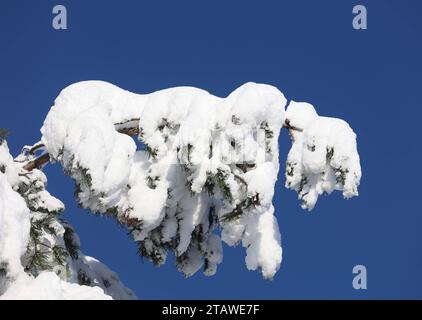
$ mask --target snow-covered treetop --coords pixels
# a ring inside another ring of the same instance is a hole
[[[282,258],[280,237],[272,201],[279,168],[278,149],[278,135],[283,126],[288,128],[293,141],[286,168],[286,187],[297,190],[303,208],[312,209],[320,194],[341,190],[346,198],[356,195],[361,175],[355,135],[347,123],[342,120],[318,116],[312,105],[292,101],[285,112],[287,100],[277,88],[265,84],[248,83],[238,88],[225,98],[220,98],[200,89],[189,87],[178,87],[147,94],[134,94],[102,81],[88,81],[74,84],[64,89],[57,98],[42,127],[42,142],[53,161],[59,161],[70,176],[75,180],[78,200],[82,206],[94,212],[116,216],[119,222],[126,225],[139,245],[139,253],[157,264],[164,263],[168,249],[175,253],[178,269],[189,277],[203,265],[205,274],[213,275],[222,259],[221,239],[216,232],[220,227],[222,240],[231,246],[241,242],[247,251],[246,264],[251,271],[260,268],[265,278],[272,278],[278,269]],[[141,143],[139,149],[130,135],[136,134]]]

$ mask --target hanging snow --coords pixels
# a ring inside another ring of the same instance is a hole
[[[189,277],[203,266],[205,275],[213,275],[222,259],[222,249],[217,227],[221,229],[221,239],[231,246],[240,243],[246,248],[246,265],[250,270],[261,269],[264,278],[272,279],[279,267],[282,259],[281,239],[272,201],[279,168],[278,139],[280,130],[283,126],[288,128],[294,143],[288,157],[286,172],[286,186],[297,191],[303,207],[312,210],[320,194],[340,190],[346,198],[356,195],[361,175],[355,134],[345,121],[319,116],[310,104],[291,102],[285,113],[287,100],[276,87],[253,83],[244,84],[225,98],[216,97],[203,90],[190,87],[177,87],[142,95],[129,92],[108,83],[99,81],[87,81],[74,84],[64,89],[57,98],[42,127],[42,141],[52,161],[60,161],[66,173],[75,180],[78,200],[82,206],[98,213],[112,215],[128,227],[134,239],[139,245],[139,253],[158,265],[164,263],[169,250],[175,252],[177,268]],[[130,135],[136,135],[144,148],[137,149]]]

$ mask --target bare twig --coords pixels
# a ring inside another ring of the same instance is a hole
[[[290,120],[288,119],[286,119],[284,125],[283,123],[283,127],[288,129],[290,132],[290,130],[294,131],[303,132],[303,129],[295,127],[291,125],[290,124]]]
[[[22,168],[28,171],[32,171],[34,169],[38,169],[40,168],[50,161],[50,156],[48,153],[44,153],[44,154],[38,157],[33,160],[30,161]]]
[[[129,127],[125,128],[122,128],[117,131],[120,133],[125,134],[131,136],[135,136],[139,134],[139,128],[137,127]]]
[[[30,155],[33,155],[36,151],[40,149],[44,149],[45,145],[43,143],[39,142],[38,143],[32,146],[28,151]]]

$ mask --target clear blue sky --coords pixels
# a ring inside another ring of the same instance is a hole
[[[0,127],[10,128],[9,145],[15,156],[24,144],[32,144],[40,138],[39,129],[54,99],[62,88],[79,80],[98,79],[108,81],[135,92],[145,93],[172,86],[189,85],[200,87],[223,97],[247,80],[276,85],[288,98],[313,103],[320,114],[342,118],[348,121],[357,134],[363,174],[359,197],[345,202],[339,193],[321,198],[311,214],[301,210],[295,193],[284,188],[284,174],[281,170],[274,200],[283,243],[284,259],[280,270],[273,281],[265,281],[258,272],[249,272],[244,265],[244,248],[224,248],[224,261],[214,277],[208,278],[199,273],[188,279],[179,274],[171,261],[157,269],[148,262],[142,263],[126,233],[112,220],[93,215],[77,207],[73,197],[73,184],[57,164],[46,167],[50,192],[65,202],[67,209],[64,216],[73,224],[80,236],[84,252],[101,260],[118,273],[123,281],[142,299],[167,298],[252,298],[256,299],[317,298],[422,298],[422,218],[420,206],[421,173],[419,167],[422,155],[420,137],[421,120],[422,22],[421,16],[422,2],[415,0],[388,0],[230,1],[18,1],[6,0],[0,4]],[[52,9],[55,4],[65,4],[68,10],[68,31],[56,31],[51,27]],[[365,3],[368,10],[368,31],[355,31],[352,27],[352,6]],[[352,287],[352,267],[363,263],[368,269],[368,291],[355,291]],[[290,142],[285,131],[280,137],[281,165],[283,169]]]

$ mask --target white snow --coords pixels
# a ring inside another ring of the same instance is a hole
[[[25,253],[28,241],[30,224],[29,221],[29,210],[26,206],[25,202],[18,193],[13,190],[7,179],[5,174],[0,173],[0,295],[9,286],[10,282],[14,281],[23,270],[21,263],[21,256]]]
[[[20,275],[9,289],[0,298],[0,300],[110,300],[113,298],[105,294],[103,290],[99,287],[82,286],[74,283],[70,283],[62,280],[53,272],[43,272],[35,278],[29,276],[25,273],[21,273]]]
[[[41,130],[43,134],[42,139],[52,159],[61,161],[65,169],[76,181],[80,189],[78,197],[82,205],[96,212],[103,212],[116,209],[119,220],[141,222],[132,232],[135,241],[143,241],[146,251],[156,250],[156,241],[151,240],[156,229],[162,225],[158,241],[169,243],[177,238],[176,253],[188,261],[179,263],[179,269],[189,276],[205,263],[206,274],[214,274],[216,265],[222,261],[216,253],[209,254],[208,246],[218,247],[219,238],[212,233],[216,226],[209,224],[211,206],[215,209],[215,216],[221,219],[240,205],[244,207],[250,197],[259,197],[259,202],[242,209],[248,212],[248,218],[231,223],[221,223],[223,234],[234,228],[231,224],[238,224],[247,231],[234,242],[223,236],[232,245],[243,237],[247,251],[247,264],[252,270],[262,266],[264,277],[272,278],[281,260],[280,238],[271,203],[278,171],[278,135],[283,123],[286,100],[281,92],[269,85],[248,83],[235,90],[226,98],[216,97],[201,89],[186,87],[171,88],[144,95],[134,94],[107,83],[99,81],[88,81],[75,84],[62,91],[48,115]],[[148,146],[150,157],[144,149],[136,151],[134,140],[116,131],[129,124],[138,123],[141,141]],[[218,175],[223,176],[214,188],[215,195],[208,194],[203,185]],[[196,232],[203,233],[199,251],[195,252],[192,235]],[[236,166],[247,166],[242,171]],[[222,180],[225,186],[218,185]]]
[[[190,87],[177,87],[146,94],[135,94],[102,81],[86,81],[74,84],[64,89],[56,99],[41,128],[42,142],[52,161],[59,161],[67,174],[75,180],[78,200],[82,206],[96,212],[114,215],[120,223],[126,224],[142,255],[159,265],[165,262],[168,249],[175,253],[177,269],[189,277],[203,267],[205,275],[212,276],[223,259],[222,240],[232,247],[240,243],[246,250],[245,262],[249,270],[260,269],[264,278],[272,279],[278,270],[282,259],[281,237],[272,202],[279,169],[278,138],[282,126],[288,128],[293,144],[287,158],[286,169],[286,187],[296,191],[304,209],[313,209],[319,196],[339,189],[346,199],[358,195],[361,171],[355,133],[344,120],[319,116],[311,104],[291,101],[286,110],[287,100],[277,88],[265,84],[247,83],[238,88],[225,98],[217,97],[201,89]],[[24,271],[37,244],[29,237],[30,225],[64,210],[64,205],[46,191],[47,177],[39,170],[25,171],[22,166],[33,157],[22,155],[13,161],[5,141],[0,146],[0,289],[1,299],[136,299],[132,291],[124,287],[116,274],[96,259],[86,256],[79,250],[79,240],[71,227],[53,216],[50,226],[56,234],[41,233],[41,242],[49,248],[74,246],[76,251],[64,261],[68,269],[61,277],[49,270]],[[137,150],[135,141],[123,131],[137,129],[143,147]]]
[[[17,169],[15,165],[12,157],[9,152],[8,146],[6,141],[2,142],[4,143],[0,143],[0,172],[4,173],[9,183],[12,187],[17,187],[19,180],[18,174],[19,170]]]
[[[329,194],[335,190],[343,191],[343,197],[348,198],[358,195],[358,188],[361,176],[360,160],[357,150],[356,135],[347,123],[340,119],[318,116],[311,104],[295,103],[288,106],[286,117],[286,122],[302,131],[292,130],[293,144],[287,159],[286,176],[286,187],[298,191],[304,209],[312,210],[317,201],[319,195],[325,193]]]
[[[33,224],[49,215],[53,218],[49,225],[54,231],[54,235],[50,232],[43,234],[41,241],[43,246],[51,248],[57,246],[65,248],[64,238],[65,228],[70,226],[59,221],[55,215],[65,209],[63,203],[49,194],[45,189],[47,182],[46,176],[40,171],[35,169],[30,172],[23,170],[23,157],[18,157],[19,161],[13,161],[5,141],[0,144],[0,299],[126,299],[132,299],[136,298],[132,291],[124,287],[116,274],[96,259],[86,256],[78,250],[78,257],[66,257],[67,268],[61,267],[62,278],[58,277],[55,272],[41,271],[35,278],[25,268],[31,259],[30,229]],[[90,282],[90,286],[78,284],[81,271]],[[72,240],[79,247],[78,237],[75,233]]]
[[[286,118],[291,126],[297,128],[301,129],[305,128],[308,124],[318,117],[318,115],[316,111],[312,105],[308,103],[304,102],[297,102],[292,100],[289,104],[286,111]]]
[[[135,294],[129,289],[125,287],[116,273],[111,270],[104,264],[92,257],[79,253],[80,256],[78,260],[72,262],[72,270],[83,270],[84,272],[91,280],[90,286],[81,286],[85,288],[94,288],[96,292],[100,292],[102,296],[107,296],[103,299],[131,300],[136,299]],[[77,282],[77,273],[75,272],[70,282],[73,284]],[[90,294],[89,290],[86,294]],[[94,294],[95,299],[95,291]]]
[[[338,119],[319,117],[311,104],[292,101],[285,112],[286,98],[277,88],[266,84],[247,83],[236,89],[226,98],[217,97],[201,89],[190,87],[177,87],[146,94],[134,94],[102,81],[85,81],[68,86],[58,96],[42,127],[42,140],[53,161],[60,161],[66,172],[75,180],[79,190],[77,196],[80,203],[95,212],[114,214],[120,222],[126,223],[143,254],[158,264],[164,263],[169,246],[176,252],[178,269],[189,276],[203,266],[205,274],[213,274],[221,260],[220,253],[221,241],[216,233],[217,227],[221,227],[222,240],[231,246],[241,242],[246,249],[246,265],[250,270],[261,269],[264,278],[273,278],[282,260],[281,239],[272,203],[279,168],[278,137],[282,126],[288,127],[294,143],[288,155],[286,171],[286,187],[296,190],[304,208],[313,209],[320,194],[341,190],[346,198],[356,195],[361,175],[355,135],[346,122]],[[139,138],[147,150],[137,150],[132,138],[117,131],[135,126],[139,131]]]
[[[34,278],[26,274],[21,263],[21,258],[26,251],[29,238],[29,232],[30,224],[29,217],[30,211],[22,197],[12,189],[4,174],[0,172],[0,285],[0,300],[15,299],[113,299],[109,296],[99,287],[89,287],[63,281],[53,272],[45,272]]]
[[[242,244],[247,250],[246,265],[249,270],[255,270],[258,268],[262,268],[263,278],[272,279],[279,268],[282,258],[281,237],[276,219],[273,215],[274,209],[272,205],[268,209],[264,211],[259,215],[248,217],[249,219],[243,238]]]

